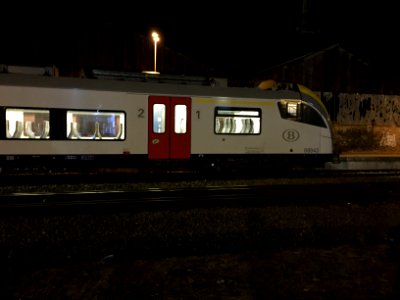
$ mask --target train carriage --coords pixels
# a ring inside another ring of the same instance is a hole
[[[317,101],[308,95],[293,91],[265,91],[254,88],[242,88],[146,83],[127,81],[0,74],[0,160],[2,164],[22,163],[27,164],[33,162],[43,164],[50,162],[60,164],[73,161],[95,161],[99,166],[103,163],[120,167],[120,163],[134,167],[161,162],[166,166],[170,163],[178,164],[197,161],[202,165],[214,165],[218,162],[227,161],[233,162],[242,161],[279,165],[284,163],[301,164],[321,163],[332,160],[332,128],[325,108]]]

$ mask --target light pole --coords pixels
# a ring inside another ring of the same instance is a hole
[[[160,40],[158,33],[154,31],[153,33],[152,31],[152,36],[154,43],[154,73],[156,74],[158,73],[156,69],[157,55],[157,42],[161,41]]]

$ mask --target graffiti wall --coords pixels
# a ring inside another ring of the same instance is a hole
[[[356,149],[359,150],[379,150],[400,152],[400,96],[394,95],[362,94],[347,94],[343,93],[339,94],[323,93],[321,96],[329,111],[335,129],[337,133],[337,140],[341,140],[344,132],[354,131],[357,130],[358,134],[366,136],[372,134],[378,142],[373,145],[371,140],[371,146],[364,149]]]
[[[342,94],[334,95],[331,93],[323,93],[323,100],[326,104],[331,114],[332,121],[338,124],[345,125],[362,125],[366,126],[370,125],[385,126],[396,126],[400,127],[400,96],[394,95],[383,95],[361,94]]]

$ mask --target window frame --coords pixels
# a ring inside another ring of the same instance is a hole
[[[51,110],[48,108],[26,107],[9,106],[5,107],[2,107],[2,117],[1,117],[4,130],[2,129],[1,138],[7,140],[47,140],[51,139],[50,130]],[[7,113],[8,111],[21,114],[21,118],[12,118],[7,118]],[[38,116],[43,116],[42,120],[37,121]],[[15,125],[10,123],[9,121],[15,121]],[[13,128],[12,132],[10,132],[10,128]]]
[[[213,126],[214,134],[219,135],[235,135],[233,136],[242,135],[240,136],[246,135],[248,136],[261,135],[262,131],[262,108],[245,107],[217,106],[214,110],[214,122]],[[230,125],[226,126],[229,128],[225,129],[225,125],[218,131],[218,125],[216,125],[220,122],[220,118],[225,118],[223,117],[227,118],[226,121],[229,121]],[[236,125],[238,120],[241,120],[241,130],[236,133]],[[258,127],[254,125],[256,120],[258,120]],[[258,128],[258,131],[254,132],[254,128]]]

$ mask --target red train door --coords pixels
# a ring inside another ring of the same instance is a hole
[[[191,99],[183,97],[149,96],[148,135],[148,155],[149,159],[186,159],[190,158],[191,113]]]

